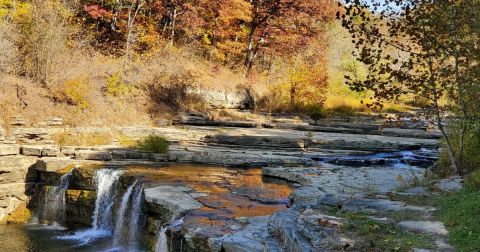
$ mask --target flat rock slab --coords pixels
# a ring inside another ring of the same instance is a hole
[[[107,161],[112,160],[112,153],[108,151],[104,151],[86,150],[77,150],[79,151],[75,151],[75,158],[77,159],[94,160]]]
[[[145,196],[145,200],[149,203],[157,204],[167,209],[175,214],[180,214],[189,211],[201,208],[203,205],[188,193],[191,189],[186,187],[164,186],[159,186],[152,188],[148,188],[144,190]]]
[[[445,227],[443,223],[438,221],[403,221],[398,224],[398,225],[403,228],[410,231],[423,233],[427,233],[435,235],[440,235],[444,236],[448,234],[448,232]]]
[[[0,156],[16,155],[20,153],[20,146],[16,144],[0,144]]]
[[[443,179],[434,184],[434,187],[439,190],[442,191],[447,191],[445,192],[461,190],[463,188],[462,181],[461,179]]]
[[[21,147],[21,151],[22,155],[29,156],[36,156],[41,157],[39,156],[52,157],[56,157],[61,155],[60,148],[56,146],[52,146],[34,145],[24,145]]]
[[[36,164],[35,169],[39,171],[54,172],[67,168],[69,165],[73,165],[76,164],[76,161],[71,159],[67,157],[45,157],[40,159],[39,159]]]

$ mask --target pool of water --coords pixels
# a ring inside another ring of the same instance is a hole
[[[123,176],[134,176],[143,177],[144,188],[153,187],[162,185],[187,186],[203,196],[197,198],[204,206],[185,215],[182,221],[184,226],[193,227],[202,227],[207,236],[216,236],[235,231],[232,227],[238,224],[235,219],[245,217],[270,215],[276,211],[286,208],[288,197],[293,190],[292,186],[283,181],[266,179],[262,175],[261,169],[234,169],[222,167],[172,164],[168,166],[128,166],[123,168]],[[10,252],[33,251],[49,252],[66,251],[122,251],[115,248],[111,232],[98,233],[102,230],[86,229],[71,229],[33,224],[27,225],[0,225],[0,251]],[[141,244],[138,251],[145,251]]]
[[[86,246],[80,246],[76,241],[70,240],[65,240],[57,238],[70,234],[72,230],[59,229],[41,225],[16,225],[0,225],[0,251],[5,252],[22,252],[26,251],[31,252],[63,252],[70,251],[89,252],[104,251],[109,249],[111,245],[110,239],[108,238],[98,240]]]
[[[207,236],[217,236],[233,232],[232,227],[235,228],[235,219],[243,217],[263,216],[270,215],[277,211],[285,209],[288,202],[288,198],[294,189],[292,185],[282,180],[268,179],[262,176],[262,170],[257,168],[247,169],[237,169],[207,166],[179,165],[175,165],[159,169],[146,167],[130,167],[126,169],[126,174],[140,175],[145,177],[145,187],[152,187],[162,185],[188,186],[198,193],[205,193],[205,196],[197,198],[204,206],[187,214],[184,218],[184,225],[190,228],[201,228]]]

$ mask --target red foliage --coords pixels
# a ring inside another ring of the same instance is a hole
[[[104,18],[110,18],[112,15],[112,13],[107,10],[103,8],[99,5],[98,4],[94,4],[92,5],[84,5],[84,11],[88,13],[93,19]]]

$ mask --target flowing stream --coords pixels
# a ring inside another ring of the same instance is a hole
[[[122,170],[102,169],[95,172],[94,182],[96,187],[97,197],[95,203],[95,208],[92,225],[92,228],[85,230],[76,232],[71,235],[59,236],[58,239],[65,240],[74,240],[79,242],[78,246],[82,246],[90,244],[92,242],[112,235],[112,216],[114,203],[117,196],[116,185],[123,172]]]
[[[133,251],[137,249],[138,245],[139,225],[139,221],[141,213],[142,194],[143,188],[143,183],[136,181],[131,185],[130,185],[126,192],[123,196],[120,207],[117,213],[117,221],[115,225],[114,236],[114,248],[123,248],[129,251]]]
[[[73,174],[74,168],[68,173],[63,175],[59,185],[54,187],[48,188],[46,194],[44,198],[45,200],[43,207],[43,221],[52,226],[56,227],[60,227],[66,224],[66,212],[65,193],[69,186]]]
[[[166,233],[167,229],[167,227],[162,227],[158,232],[158,236],[156,245],[155,250],[155,252],[168,252],[168,246]]]

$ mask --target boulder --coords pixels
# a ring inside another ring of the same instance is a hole
[[[444,236],[448,234],[448,232],[445,227],[443,223],[438,221],[401,221],[398,225],[403,228],[410,231],[416,232],[427,233],[435,235],[439,235]]]
[[[273,252],[278,251],[282,251],[280,245],[277,240],[270,236],[267,229],[269,219],[268,215],[264,217],[254,217],[248,218],[248,223],[242,230],[235,233],[223,239],[222,244],[223,251],[228,252],[258,252],[269,251]]]
[[[148,188],[144,190],[145,196],[145,201],[151,204],[159,205],[161,207],[166,209],[170,212],[177,216],[183,213],[193,210],[201,208],[203,205],[195,199],[188,193],[191,189],[186,187],[164,186],[160,186],[152,188]]]

